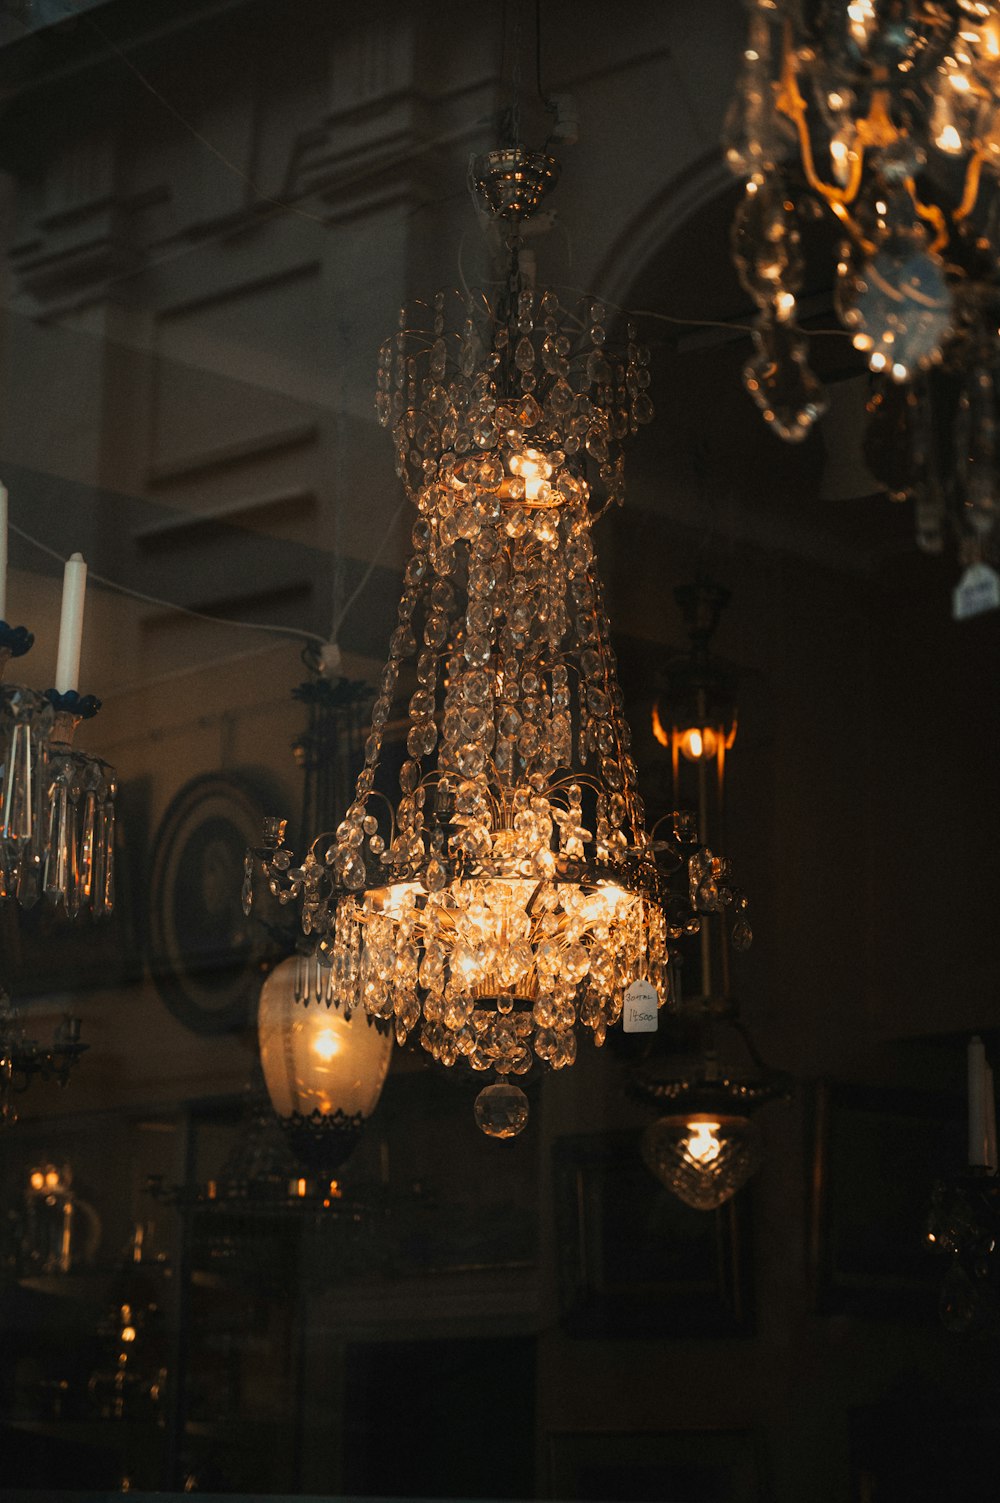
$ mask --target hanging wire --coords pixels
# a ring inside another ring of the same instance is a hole
[[[340,628],[352,607],[363,592],[380,560],[400,518],[408,502],[408,498],[404,496],[398,505],[384,532],[378,548],[368,564],[359,582],[332,625],[330,641],[336,643]]]
[[[326,639],[318,634],[291,627],[239,621],[192,609],[134,589],[93,571],[88,566],[88,579],[106,588],[139,601],[195,619],[242,630],[257,631],[326,645]],[[8,522],[9,530],[44,554],[64,564],[68,561],[66,556],[38,539],[13,522]]]

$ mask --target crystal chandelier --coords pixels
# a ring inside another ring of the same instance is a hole
[[[528,1120],[527,1098],[507,1077],[526,1075],[536,1060],[556,1070],[574,1063],[580,1023],[600,1046],[631,992],[659,1006],[666,998],[669,943],[698,921],[707,869],[688,885],[688,867],[704,854],[685,838],[653,844],[647,834],[591,536],[592,521],[624,495],[623,442],[651,417],[648,356],[630,325],[623,349],[611,347],[601,303],[534,288],[521,248],[517,223],[555,175],[516,148],[481,157],[471,172],[484,208],[509,221],[505,274],[496,289],[467,296],[441,292],[414,313],[402,312],[398,332],[381,347],[376,404],[379,421],[393,433],[399,475],[417,511],[401,600],[354,797],[332,840],[316,842],[300,867],[282,844],[281,822],[270,821],[262,859],[281,900],[301,899],[303,925],[329,975],[328,998],[392,1021],[401,1044],[413,1031],[436,1061],[496,1075],[477,1097],[476,1121],[490,1136],[513,1137]],[[393,788],[383,763],[396,697],[407,705],[406,755]],[[711,902],[734,900],[720,867]],[[681,873],[683,898],[670,884]]]
[[[86,565],[77,553],[66,563],[55,687],[42,692],[1,680],[8,661],[25,656],[35,640],[28,630],[0,619],[0,897],[14,897],[26,908],[43,899],[63,906],[70,917],[86,911],[98,917],[110,914],[114,905],[114,803],[117,790],[115,771],[106,762],[72,745],[78,725],[98,712],[101,701],[78,692]],[[0,505],[0,530],[6,531],[6,492]],[[4,605],[0,586],[0,616]]]
[[[753,356],[743,371],[747,388],[775,432],[792,442],[803,439],[827,405],[820,383],[809,367],[807,338],[796,321],[805,268],[797,206],[829,209],[841,231],[833,297],[839,317],[881,381],[868,405],[879,434],[873,469],[895,496],[917,496],[919,542],[937,551],[946,512],[958,530],[966,563],[979,560],[995,520],[1000,233],[996,185],[1000,162],[1000,6],[975,0],[824,0],[801,8],[787,0],[748,0],[749,30],[738,89],[726,125],[728,163],[747,185],[733,228],[734,258],[742,283],[757,304]],[[942,365],[950,375],[943,379],[929,373]]]

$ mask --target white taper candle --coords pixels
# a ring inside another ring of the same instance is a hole
[[[982,1038],[973,1035],[968,1044],[968,1097],[969,1113],[968,1156],[970,1166],[985,1167],[988,1161],[986,1140],[987,1134],[986,1099],[986,1057]]]
[[[77,551],[65,563],[58,648],[54,687],[59,694],[78,690],[86,584],[87,566],[81,555]]]
[[[6,621],[6,605],[8,562],[8,493],[6,487],[0,481],[0,621]]]
[[[994,1075],[992,1067],[987,1062],[985,1070],[986,1161],[987,1167],[991,1173],[995,1174],[997,1170],[997,1146],[995,1092]]]

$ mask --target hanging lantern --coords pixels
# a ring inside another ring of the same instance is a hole
[[[723,609],[731,596],[726,588],[701,578],[694,585],[678,587],[673,593],[684,615],[690,643],[688,652],[669,661],[664,671],[665,688],[652,707],[652,729],[657,742],[672,752],[675,803],[681,800],[680,758],[690,764],[717,763],[720,781],[724,776],[725,755],[734,745],[737,729],[735,694],[737,675],[733,668],[710,655],[709,646]]]
[[[317,962],[310,956],[293,956],[277,965],[262,986],[258,1014],[258,1034],[262,1069],[271,1103],[298,1159],[327,1179],[349,1155],[379,1099],[388,1070],[393,1040],[389,1025],[369,1017],[362,1009],[351,1012],[310,1000],[310,989],[317,988]]]
[[[674,969],[674,1023],[677,1043],[697,1039],[697,1063],[679,1072],[663,1039],[634,1072],[630,1092],[658,1113],[643,1136],[642,1151],[646,1164],[668,1189],[696,1210],[714,1210],[735,1194],[761,1165],[761,1137],[751,1115],[763,1104],[788,1092],[787,1078],[764,1065],[730,995],[730,947],[745,949],[751,940],[745,899],[737,894],[737,917],[732,929],[720,921],[721,905],[713,902],[716,858],[694,856],[689,866],[700,882],[699,902],[703,912],[696,940]],[[672,752],[673,798],[679,804],[689,797],[694,806],[687,816],[702,841],[721,839],[725,815],[725,759],[737,736],[736,670],[710,654],[710,643],[731,592],[705,577],[674,591],[687,627],[690,647],[666,666],[664,691],[653,708],[653,728],[658,740]],[[730,1074],[720,1064],[719,1039],[736,1032],[757,1071],[752,1077]]]
[[[646,1128],[642,1143],[643,1160],[658,1179],[682,1201],[697,1210],[715,1210],[733,1196],[761,1166],[762,1148],[759,1130],[752,1117],[757,1108],[784,1093],[786,1086],[776,1078],[750,1080],[719,1077],[717,1056],[708,1053],[693,1077],[669,1081],[648,1079],[636,1083],[634,1093],[664,1114]]]

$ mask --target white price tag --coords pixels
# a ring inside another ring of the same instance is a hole
[[[955,620],[967,619],[1000,606],[1000,575],[988,565],[980,562],[970,566],[963,575],[953,593],[953,616]]]
[[[640,979],[630,984],[625,993],[622,1017],[623,1021],[623,1032],[628,1033],[656,1032],[657,1028],[659,998],[655,988],[648,980]]]

